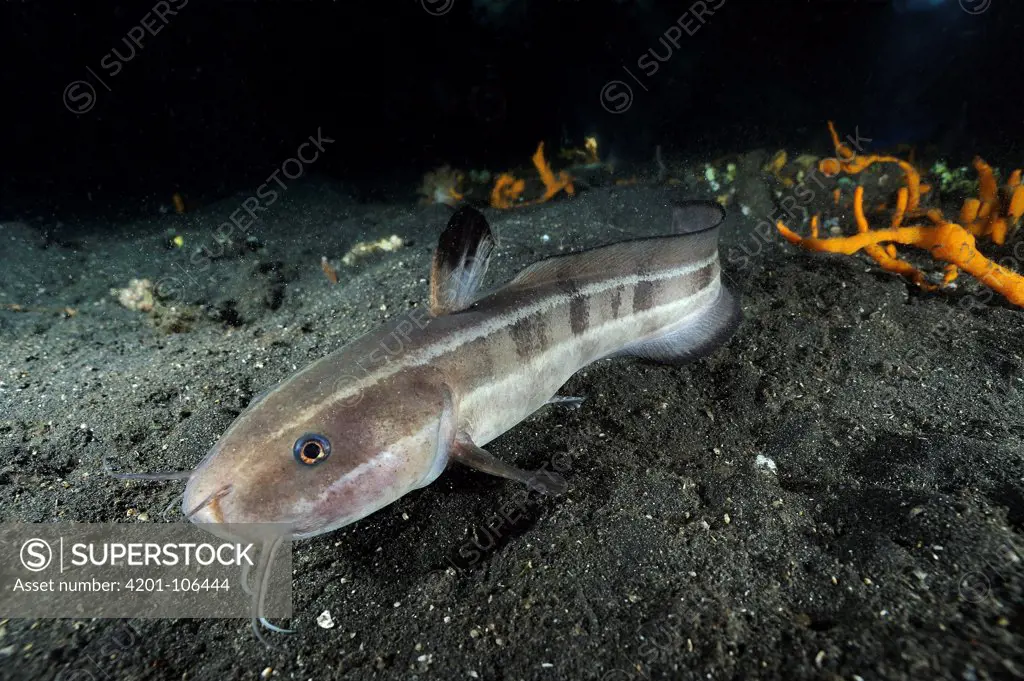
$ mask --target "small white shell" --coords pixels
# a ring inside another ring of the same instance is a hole
[[[330,629],[334,627],[335,623],[333,619],[329,610],[324,610],[321,614],[317,616],[316,621],[318,625],[322,628],[326,629]]]

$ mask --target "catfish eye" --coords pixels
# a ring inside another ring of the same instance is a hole
[[[324,437],[317,434],[305,434],[296,441],[293,448],[294,455],[297,461],[306,465],[314,465],[322,461],[328,457],[330,453],[330,442]]]

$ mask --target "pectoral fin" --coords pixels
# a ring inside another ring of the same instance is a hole
[[[450,453],[451,458],[468,467],[485,473],[502,477],[522,483],[542,494],[562,494],[567,488],[567,483],[561,475],[550,471],[542,470],[531,472],[516,468],[499,459],[486,450],[479,447],[464,433],[460,433]]]
[[[485,218],[479,211],[467,205],[460,208],[452,215],[446,228],[441,235],[433,257],[430,285],[430,312],[435,316],[457,312],[470,306],[482,283],[495,242],[493,235]]]
[[[572,409],[578,409],[586,399],[582,397],[570,396],[561,396],[557,395],[550,398],[546,403],[550,405],[555,404],[563,405]]]

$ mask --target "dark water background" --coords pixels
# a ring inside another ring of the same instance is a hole
[[[856,127],[879,145],[933,143],[955,157],[1019,155],[1022,115],[1017,44],[1024,25],[1024,3],[1001,0],[709,0],[705,2],[409,0],[389,2],[208,2],[169,0],[165,3],[7,3],[0,8],[5,102],[0,211],[6,218],[28,212],[59,217],[151,211],[177,190],[205,202],[261,180],[303,139],[320,128],[345,149],[317,163],[316,171],[378,196],[408,196],[423,172],[441,163],[499,169],[523,162],[541,139],[551,147],[597,134],[604,156],[649,160],[656,144],[671,152],[718,154],[757,147],[814,146],[829,150],[823,122],[832,117],[847,131]],[[632,89],[628,106],[625,101],[614,80]]]

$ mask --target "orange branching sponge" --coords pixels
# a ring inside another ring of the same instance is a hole
[[[1017,186],[1013,191],[1008,213],[1015,220],[1015,225],[1019,224],[1022,215],[1024,215],[1024,186]]]
[[[921,270],[899,256],[895,244],[911,245],[928,251],[933,259],[945,263],[941,284],[950,285],[963,270],[1016,305],[1024,307],[1024,276],[986,258],[977,248],[977,237],[988,237],[997,244],[1003,244],[1009,227],[1017,225],[1024,214],[1024,191],[1019,170],[1012,174],[1006,186],[1006,201],[1000,201],[998,188],[992,168],[979,157],[973,162],[979,175],[979,197],[965,200],[960,211],[959,224],[946,220],[939,209],[920,209],[920,197],[928,188],[920,182],[920,174],[909,162],[890,156],[858,156],[839,140],[833,124],[828,124],[836,150],[836,158],[823,160],[818,168],[827,175],[842,171],[853,174],[858,173],[875,163],[895,163],[903,170],[907,186],[899,188],[896,204],[887,229],[872,229],[864,212],[864,187],[857,186],[854,196],[854,215],[858,231],[856,235],[819,239],[819,215],[811,217],[811,237],[802,237],[786,227],[780,219],[776,228],[789,242],[808,250],[852,255],[862,249],[885,270],[899,274],[923,289],[931,291],[938,288]],[[906,219],[924,218],[929,224],[903,224]],[[1000,213],[1005,203],[1005,215]]]
[[[501,175],[497,178],[491,193],[490,203],[493,208],[504,209],[510,209],[515,205],[514,202],[518,199],[525,189],[525,181],[506,173]]]
[[[924,275],[910,263],[898,257],[895,247],[889,243],[886,247],[876,244],[865,247],[865,251],[885,270],[899,274],[909,279],[925,290],[934,290],[936,287],[928,282]],[[854,212],[859,234],[870,232],[870,227],[863,209],[863,186],[856,186],[854,198]],[[897,196],[897,205],[891,220],[890,228],[895,229],[901,225],[909,204],[909,190],[904,187],[899,190]]]
[[[1024,214],[1024,185],[1022,185],[1022,173],[1020,169],[1016,169],[1011,175],[1007,182],[1006,188],[1009,195],[1008,210],[1007,208],[1008,217],[1012,222],[1012,226],[1015,230],[1019,225]]]
[[[876,163],[895,163],[903,170],[908,190],[908,210],[912,215],[918,210],[921,194],[926,192],[931,188],[926,185],[922,186],[919,173],[913,165],[906,161],[893,156],[879,155],[867,155],[859,156],[848,146],[842,143],[832,121],[828,121],[828,125],[836,152],[836,158],[823,159],[819,164],[819,170],[828,177],[836,176],[840,171],[850,174],[855,174],[859,173]]]
[[[927,250],[935,259],[944,261],[978,278],[982,283],[1003,295],[1013,304],[1024,307],[1024,276],[987,259],[976,249],[976,238],[961,226],[950,222],[934,225],[922,226],[918,225],[868,231],[852,236],[818,239],[801,237],[788,229],[781,220],[776,224],[779,231],[790,242],[809,250],[846,254],[851,255],[867,247],[889,242],[911,245]],[[921,272],[906,262],[911,278],[924,277]],[[955,270],[947,269],[947,276],[955,275]],[[926,288],[935,288],[930,284],[926,284]]]
[[[544,144],[542,140],[533,156],[532,161],[545,187],[544,193],[537,203],[549,200],[560,191],[564,190],[569,195],[575,194],[571,176],[565,171],[560,171],[556,177],[544,157],[543,150]]]
[[[493,208],[506,209],[518,206],[534,205],[548,201],[561,191],[573,196],[575,192],[572,179],[569,173],[563,170],[556,175],[547,162],[543,152],[544,145],[542,141],[531,159],[545,188],[544,193],[537,200],[516,202],[525,189],[525,182],[507,173],[500,175],[492,189],[490,203]]]

